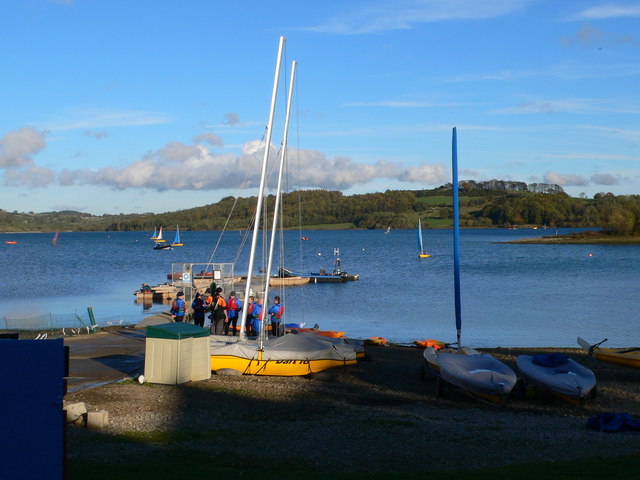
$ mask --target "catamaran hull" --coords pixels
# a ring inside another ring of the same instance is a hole
[[[222,337],[211,337],[211,371],[229,370],[248,375],[292,376],[303,376],[323,371],[332,368],[357,364],[357,345],[352,346],[339,339],[331,339],[311,334],[288,334],[266,341],[261,351],[255,341],[245,341],[230,339]]]
[[[211,370],[215,372],[219,370],[229,369],[234,370],[246,375],[287,376],[303,376],[319,372],[333,368],[357,364],[357,359],[349,360],[332,360],[328,359],[320,360],[267,360],[253,359],[229,356],[211,356]]]

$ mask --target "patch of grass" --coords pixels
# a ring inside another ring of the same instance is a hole
[[[131,462],[114,464],[102,461],[97,456],[95,461],[69,462],[67,479],[72,480],[89,478],[93,480],[137,480],[141,478],[152,478],[156,480],[164,480],[210,478],[225,479],[243,477],[264,480],[281,479],[285,480],[302,478],[312,480],[322,479],[353,480],[391,479],[422,480],[427,476],[431,480],[540,480],[578,480],[604,478],[614,475],[617,480],[634,480],[640,467],[640,456],[636,455],[607,459],[585,459],[562,462],[533,463],[504,467],[464,471],[442,472],[362,472],[334,471],[307,466],[305,460],[277,455],[281,460],[252,457],[253,446],[248,445],[246,451],[240,453],[224,452],[208,455],[177,450],[171,453],[145,455]],[[406,448],[410,448],[409,438]]]
[[[370,425],[371,424],[386,428],[396,426],[406,427],[407,426],[416,426],[417,422],[407,419],[380,418],[370,418],[364,422]]]

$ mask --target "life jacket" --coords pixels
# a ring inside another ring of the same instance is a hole
[[[278,312],[276,313],[275,318],[279,320],[282,316],[284,312],[284,305],[283,307],[280,303],[279,305],[280,307]]]
[[[185,311],[185,306],[183,301],[180,305],[177,299],[173,301],[171,310],[174,315],[184,315]]]
[[[233,297],[230,297],[227,302],[227,310],[231,310],[236,311],[238,310],[238,305],[237,298]]]
[[[247,315],[250,316],[252,315],[254,308],[254,303],[249,303],[248,307],[247,308]]]
[[[204,307],[205,303],[201,296],[197,298],[192,303],[192,308],[196,311],[201,312],[199,311],[204,312]]]

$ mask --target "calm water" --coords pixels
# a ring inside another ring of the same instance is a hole
[[[640,345],[639,318],[640,246],[505,245],[492,242],[550,234],[557,230],[488,230],[462,230],[461,237],[462,342],[478,347],[513,346],[575,346],[577,334],[593,342],[609,337],[609,346]],[[296,270],[317,272],[320,267],[333,270],[333,248],[339,246],[343,271],[360,274],[360,281],[341,284],[319,284],[289,288],[283,293],[287,322],[318,323],[323,329],[343,330],[353,337],[382,336],[399,343],[425,338],[455,341],[453,289],[452,233],[447,230],[424,230],[429,259],[418,259],[416,231],[398,229],[389,233],[366,231],[319,231],[303,232],[310,239],[301,243],[298,232],[285,232],[286,267]],[[137,303],[132,293],[143,282],[154,284],[165,282],[173,262],[206,263],[211,257],[220,232],[182,232],[183,247],[168,251],[154,251],[146,232],[98,233],[62,233],[55,249],[50,245],[52,234],[0,234],[2,278],[0,292],[0,316],[25,317],[46,313],[84,312],[91,305],[100,324],[119,321],[136,322],[150,314],[168,309],[166,305],[155,304],[149,308]],[[214,262],[233,262],[240,241],[239,232],[226,232]],[[248,259],[243,254],[236,264],[236,274],[245,274]],[[5,244],[12,239],[17,245]]]

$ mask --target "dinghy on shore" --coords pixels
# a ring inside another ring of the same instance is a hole
[[[602,341],[592,345],[580,337],[578,337],[577,340],[578,344],[592,356],[599,360],[631,367],[636,368],[640,368],[640,347],[624,348],[604,348],[599,345],[609,340],[606,338]]]
[[[460,241],[458,184],[457,143],[456,127],[452,135],[452,182],[454,222],[453,236],[454,244],[454,289],[455,313],[457,337],[456,348],[441,348],[440,343],[432,342],[423,352],[424,362],[423,373],[430,371],[436,375],[436,395],[441,394],[443,381],[460,389],[465,393],[485,401],[496,404],[502,404],[513,389],[517,381],[517,377],[511,368],[490,355],[481,353],[471,348],[461,346],[461,328],[462,322],[460,292]]]
[[[541,354],[539,355],[518,355],[516,362],[517,366],[521,373],[526,385],[529,384],[540,390],[545,391],[569,403],[576,404],[585,398],[595,393],[596,378],[593,372],[589,369],[562,354]]]

